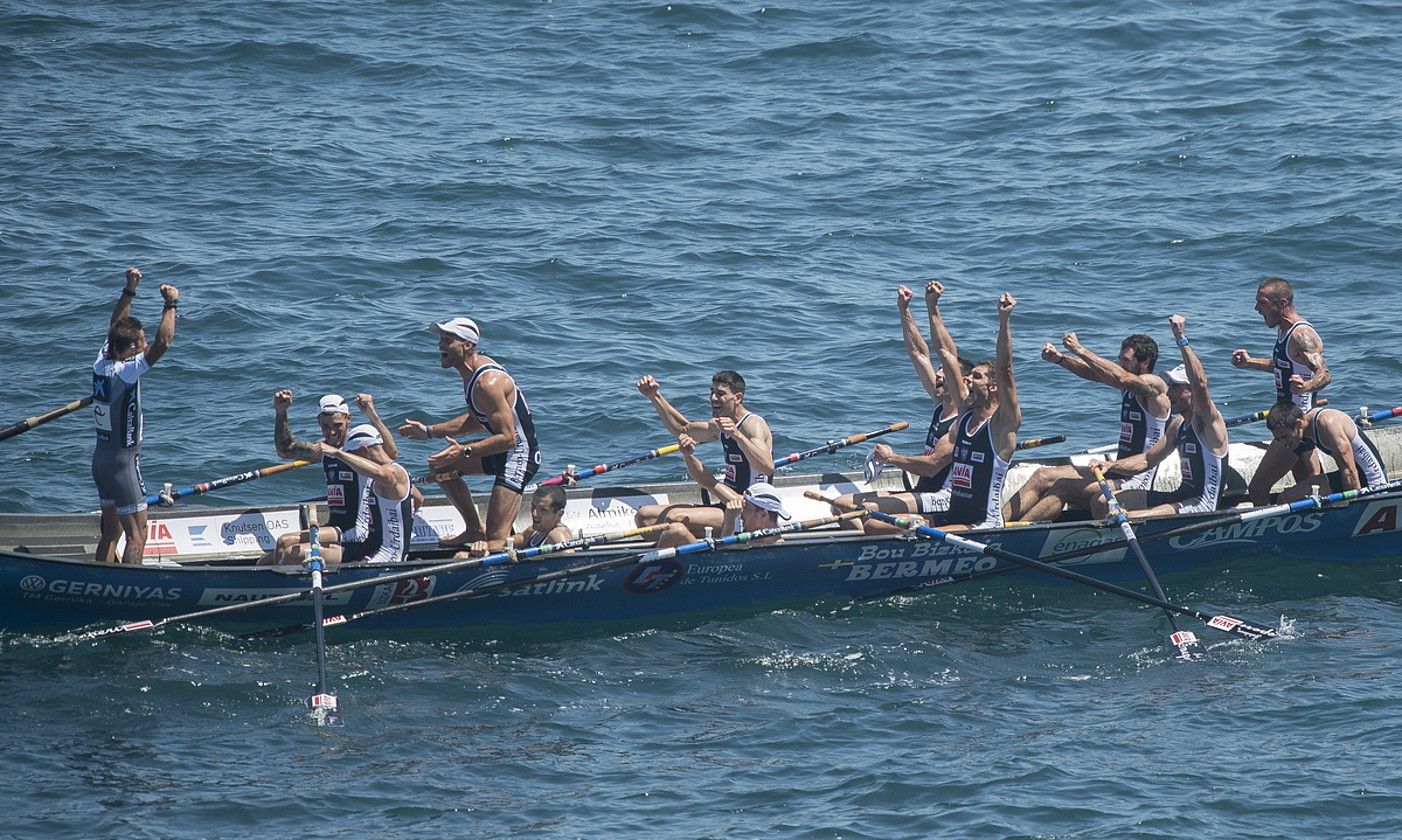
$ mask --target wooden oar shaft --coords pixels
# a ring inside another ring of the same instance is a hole
[[[606,559],[587,564],[555,570],[524,578],[514,579],[430,597],[425,599],[401,603],[336,617],[328,620],[328,625],[337,625],[415,608],[488,595],[525,586],[531,586],[571,577],[666,559],[685,554],[709,551],[724,547],[742,544],[798,531],[807,530],[865,515],[865,511],[855,511],[847,514],[819,518],[711,539],[702,540],[676,547]],[[255,636],[279,636],[309,630],[306,625],[295,625],[250,635]]]
[[[148,495],[145,500],[148,505],[153,505],[170,502],[193,495],[202,494],[228,486],[277,474],[309,465],[315,462],[304,460],[299,460],[265,467],[185,487],[173,492],[168,496],[160,493]]]
[[[1197,618],[1220,630],[1253,639],[1267,638],[1277,636],[1274,629],[1228,616],[1213,616],[1188,607],[1176,604],[1038,560],[1020,555],[952,533],[874,510],[868,510],[867,515],[873,518],[970,551],[1030,568],[1117,595],[1141,603]],[[832,504],[832,500],[817,496]],[[1097,548],[1104,551],[1104,545]]]
[[[72,401],[53,410],[26,418],[0,430],[0,441],[13,437],[50,421],[91,405],[93,400],[91,396]]]
[[[303,590],[254,601],[228,604],[160,619],[140,621],[77,635],[72,640],[83,641],[120,633],[156,629],[168,625],[208,618],[257,607],[274,606],[304,600],[310,596],[310,590]],[[503,552],[483,557],[424,567],[418,567],[382,576],[325,587],[323,593],[327,595],[414,578],[424,577],[482,564],[490,558],[510,559],[510,555]],[[577,538],[564,542],[523,549],[515,554],[518,559],[611,542],[657,531],[667,526],[656,525],[643,528]]]
[[[548,478],[540,482],[538,486],[548,486],[570,482],[591,477],[675,453],[680,450],[680,445],[676,443],[657,448],[638,456],[614,463],[597,465],[581,473],[567,474],[563,473],[559,476]]]
[[[801,452],[796,452],[774,460],[775,468],[822,454],[833,453],[838,449],[857,444],[876,437],[908,428],[909,423],[905,421],[899,421],[882,428],[868,432],[856,434],[837,440],[830,440],[826,444]]]

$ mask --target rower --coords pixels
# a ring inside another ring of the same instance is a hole
[[[100,535],[95,552],[96,562],[142,564],[147,534],[147,495],[141,478],[140,459],[144,426],[140,395],[140,377],[153,367],[168,350],[174,338],[179,290],[173,285],[162,285],[159,290],[165,304],[154,342],[148,345],[142,323],[129,312],[143,274],[134,266],[125,271],[125,285],[113,309],[105,342],[92,367],[92,400],[96,440],[90,469],[100,500]],[[123,534],[126,540],[121,561],[116,559],[116,543]]]
[[[1313,327],[1299,314],[1294,305],[1292,284],[1282,278],[1270,277],[1259,283],[1256,293],[1255,308],[1267,326],[1278,329],[1270,358],[1254,358],[1244,349],[1233,350],[1232,362],[1235,367],[1273,373],[1277,402],[1289,401],[1299,406],[1303,413],[1316,405],[1317,395],[1331,380],[1331,374],[1324,360],[1322,341]],[[1276,465],[1289,464],[1285,469],[1294,469],[1297,479],[1322,472],[1319,460],[1307,440],[1300,443],[1304,450],[1298,453],[1284,449],[1284,444],[1273,437],[1262,460],[1274,471]],[[1268,498],[1271,486],[1283,473],[1268,478],[1259,469],[1252,477],[1247,490],[1252,500]]]
[[[779,518],[789,519],[777,491],[771,484],[763,480],[753,483],[742,493],[717,479],[697,457],[695,451],[696,441],[683,432],[677,439],[689,474],[699,485],[720,501],[724,521],[721,528],[721,536],[777,526]],[[688,518],[692,513],[684,511],[661,532],[657,540],[658,548],[667,548],[687,544],[700,535],[694,533]],[[753,541],[757,544],[780,541],[781,537],[776,536]],[[702,509],[690,508],[693,512]]]
[[[756,481],[767,481],[774,471],[771,431],[765,419],[745,406],[746,385],[742,375],[732,370],[723,370],[713,374],[710,393],[711,421],[690,421],[661,394],[659,382],[652,376],[644,376],[635,384],[641,394],[647,397],[665,426],[676,437],[685,435],[696,443],[719,439],[726,461],[723,485],[739,494]],[[643,505],[634,516],[638,527],[647,527],[660,522],[685,522],[693,535],[700,536],[705,528],[720,529],[725,523],[724,501],[719,504],[687,505]],[[709,498],[709,491],[703,486],[703,498]]]
[[[946,438],[948,456],[938,450],[927,458],[952,457],[949,477],[943,490],[920,500],[922,515],[933,524],[948,530],[1002,527],[1002,490],[1016,446],[1021,417],[1013,370],[1011,328],[1011,314],[1018,301],[1005,291],[998,300],[999,324],[996,360],[978,362],[964,379],[967,402],[961,401],[962,412]],[[870,520],[863,527],[869,533],[889,533],[893,527]],[[882,500],[874,500],[867,507],[879,507]],[[942,361],[953,366],[941,353]]]
[[[389,456],[381,434],[372,424],[360,424],[350,429],[340,449],[324,440],[311,445],[313,451],[325,458],[331,458],[353,471],[361,480],[365,489],[359,517],[350,528],[329,528],[331,539],[321,542],[318,549],[326,564],[366,562],[400,562],[407,559],[412,535],[413,511],[410,491],[413,484],[406,470]],[[300,542],[281,553],[280,563],[299,564],[310,556],[309,544]],[[319,541],[324,530],[318,527]]]
[[[1144,488],[1126,490],[1116,496],[1126,510],[1142,511],[1146,515],[1215,511],[1220,504],[1228,458],[1228,432],[1224,421],[1210,395],[1206,374],[1186,335],[1186,320],[1179,314],[1168,319],[1184,363],[1165,374],[1169,398],[1176,416],[1170,419],[1160,440],[1147,450],[1109,463],[1094,459],[1090,464],[1092,471],[1099,467],[1109,476],[1132,476],[1156,467],[1173,451],[1178,451],[1182,477],[1180,488],[1167,492]],[[1093,516],[1102,517],[1108,515],[1108,502],[1101,496],[1093,501]]]
[[[1335,409],[1318,407],[1303,412],[1294,402],[1278,402],[1269,411],[1265,422],[1279,446],[1270,446],[1258,467],[1252,482],[1252,505],[1271,504],[1270,487],[1288,472],[1294,473],[1294,485],[1280,492],[1278,501],[1284,503],[1303,499],[1312,492],[1311,488],[1327,482],[1329,492],[1335,492],[1380,487],[1388,482],[1387,472],[1378,449],[1366,433],[1344,412]],[[1312,457],[1316,448],[1333,457],[1338,466],[1337,470],[1323,475],[1318,457]]]
[[[454,537],[440,541],[447,546],[461,546],[485,539],[493,551],[504,548],[519,510],[524,489],[538,471],[541,462],[532,413],[524,394],[503,366],[479,352],[480,330],[471,318],[459,317],[430,324],[427,328],[439,336],[440,366],[457,370],[463,381],[466,412],[448,421],[431,424],[409,419],[399,427],[398,434],[414,440],[445,438],[449,445],[427,461],[432,474],[455,473],[459,475],[437,481],[464,520],[465,530]],[[473,502],[470,489],[461,475],[493,475],[494,480],[484,525]],[[481,430],[487,436],[463,444],[454,437]]]
[[[565,489],[559,485],[539,486],[533,493],[530,508],[531,524],[511,537],[509,545],[530,548],[567,541],[574,538],[572,531],[561,522],[568,502]],[[457,557],[482,556],[489,553],[488,541],[480,540],[473,543],[468,551],[457,553]]]
[[[350,407],[339,394],[327,394],[319,399],[316,418],[322,437],[319,441],[311,442],[293,438],[287,412],[295,400],[292,389],[280,389],[274,393],[275,429],[275,447],[279,457],[286,459],[321,460],[327,487],[327,520],[317,530],[318,543],[325,545],[338,540],[340,533],[352,529],[366,513],[368,489],[364,480],[339,457],[337,449],[345,443],[350,424]],[[260,564],[292,562],[292,549],[310,542],[309,532],[305,530],[278,535],[273,551],[260,560]],[[319,443],[326,443],[327,449],[318,448]]]
[[[895,515],[942,512],[947,509],[948,494],[942,494],[950,471],[953,446],[950,430],[968,402],[967,378],[974,368],[972,362],[958,355],[957,346],[945,326],[938,305],[945,286],[933,279],[925,284],[924,295],[931,333],[941,365],[936,371],[930,359],[930,351],[908,308],[913,291],[903,285],[898,288],[897,303],[902,325],[903,343],[918,375],[935,404],[923,451],[919,456],[901,455],[885,444],[876,444],[870,457],[877,475],[888,464],[918,478],[908,492],[876,491],[844,495],[836,500],[839,505],[874,504],[881,511]],[[864,526],[861,521],[849,519],[839,523],[843,530],[861,530]],[[877,530],[883,529],[881,523],[867,522]],[[948,377],[945,371],[958,371],[958,375]]]
[[[1116,364],[1083,346],[1075,332],[1067,332],[1061,342],[1070,353],[1061,353],[1049,342],[1042,347],[1042,358],[1084,379],[1113,387],[1120,392],[1120,431],[1117,458],[1121,459],[1145,452],[1161,438],[1171,412],[1166,383],[1152,372],[1159,356],[1158,344],[1148,335],[1132,334],[1122,341]],[[1003,508],[1006,520],[1053,521],[1069,503],[1088,510],[1101,491],[1089,468],[1069,465],[1043,467],[1036,470]],[[1119,490],[1149,489],[1153,487],[1156,469],[1149,469],[1118,482]]]

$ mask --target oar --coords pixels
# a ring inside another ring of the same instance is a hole
[[[1359,421],[1366,426],[1371,424],[1402,415],[1402,405],[1391,409],[1385,409],[1369,413],[1364,406],[1360,410]]]
[[[1224,420],[1225,425],[1229,428],[1244,425],[1266,419],[1270,409],[1264,409],[1251,413]],[[1104,445],[1085,450],[1080,454],[1100,454],[1117,450],[1119,443]],[[1322,398],[1316,401],[1315,406],[1326,406],[1330,401],[1326,398]]]
[[[1402,479],[1377,487],[1338,492],[1324,497],[1311,497],[1294,502],[1265,507],[1232,512],[1225,515],[1202,520],[1167,530],[1150,534],[1142,538],[1140,542],[1154,542],[1267,518],[1289,514],[1378,494],[1402,490]],[[1042,562],[1049,564],[1063,563],[1070,560],[1123,547],[1126,542],[1120,539],[1089,545],[1043,558]],[[999,566],[992,569],[972,572],[950,577],[960,581],[978,580],[1014,571],[1016,566]],[[904,592],[928,589],[929,584],[918,584],[896,592]]]
[[[1108,504],[1112,516],[1118,524],[1154,594],[1161,601],[1168,600],[1112,488],[1099,466],[1093,468],[1093,473]],[[1176,658],[1187,661],[1207,658],[1207,651],[1191,631],[1183,631],[1179,626],[1172,612],[1164,610],[1173,631],[1168,637],[1169,648],[1177,652]]]
[[[60,407],[41,414],[29,417],[0,430],[0,441],[13,437],[50,421],[91,405],[93,400],[91,396],[70,402]]]
[[[1179,605],[1038,560],[1020,555],[986,544],[882,512],[868,509],[868,516],[937,540],[941,540],[953,546],[1034,569],[1142,603],[1196,618],[1219,630],[1250,639],[1274,638],[1277,634],[1273,628],[1225,615],[1211,615],[1185,606]],[[807,490],[804,495],[832,504],[833,500]],[[1103,545],[1096,550],[1105,550]]]
[[[326,661],[324,627],[324,595],[322,583],[322,573],[324,566],[318,540],[318,529],[314,507],[308,507],[309,560],[316,646],[316,657],[318,684],[316,694],[309,698],[308,705],[318,726],[336,725],[340,722],[336,696],[328,691],[326,685]]]
[[[635,464],[644,462],[675,453],[680,449],[680,445],[676,443],[657,448],[638,456],[614,463],[597,465],[582,473],[578,473],[572,470],[567,470],[559,476],[548,478],[538,483],[541,487],[567,483],[572,484],[581,479],[588,478]]]
[[[798,531],[808,530],[866,515],[865,511],[858,510],[849,513],[798,522],[717,538],[705,539],[679,546],[619,557],[547,572],[528,577],[505,581],[335,617],[328,620],[328,624],[341,624],[424,606],[493,594],[497,592],[593,573],[606,571],[629,565],[637,565],[687,554],[712,551],[718,548],[742,544]],[[251,636],[280,636],[307,631],[311,628],[304,623],[259,632]]]
[[[1028,439],[1020,441],[1016,444],[1015,449],[1019,451],[1065,442],[1066,438],[1064,435],[1054,435],[1048,437]]]
[[[84,632],[71,637],[69,641],[86,641],[120,633],[156,629],[169,625],[201,619],[257,607],[278,605],[306,599],[310,591],[298,591],[254,601],[229,604],[160,619],[134,622],[114,627]],[[407,579],[424,577],[461,569],[510,561],[513,555],[505,551],[479,558],[474,558],[429,566],[416,566],[401,572],[326,587],[323,593],[328,595]],[[558,543],[526,548],[513,553],[516,558],[521,559],[621,540],[665,529],[665,523],[626,531],[586,536]]]
[[[312,461],[298,460],[290,462],[264,467],[190,486],[174,491],[167,489],[160,493],[148,495],[145,504],[169,506],[174,505],[176,500],[193,495],[202,494],[235,484],[273,475],[312,464]]]
[[[864,433],[856,434],[837,440],[829,440],[823,445],[805,451],[793,453],[783,457],[775,459],[774,465],[776,469],[782,466],[819,455],[833,453],[842,448],[860,443],[873,438],[908,428],[909,424],[905,421],[899,421],[883,428]]]

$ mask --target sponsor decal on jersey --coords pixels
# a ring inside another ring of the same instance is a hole
[[[1182,444],[1183,455],[1193,455],[1198,452],[1198,448],[1196,444],[1192,443],[1185,443]]]
[[[327,486],[327,502],[329,506],[340,507],[344,507],[345,503],[345,495],[343,486],[335,484]]]
[[[348,470],[341,470],[338,474],[339,479],[342,481],[353,481],[355,478],[355,472]]]
[[[1134,426],[1130,423],[1122,422],[1119,438],[1120,442],[1125,443],[1131,443],[1134,435]]]
[[[952,487],[957,487],[963,489],[972,489],[973,483],[973,468],[971,465],[962,463],[952,463],[949,480]]]
[[[974,451],[970,453],[970,460],[980,464],[985,463],[986,457],[985,453],[981,451]]]
[[[1193,463],[1187,456],[1180,459],[1181,482],[1188,483],[1194,481]]]

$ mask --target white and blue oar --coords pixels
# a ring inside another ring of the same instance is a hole
[[[324,624],[324,597],[322,577],[324,566],[318,539],[318,528],[314,506],[308,512],[309,556],[307,563],[310,569],[315,632],[317,673],[318,678],[317,693],[308,699],[308,703],[317,726],[337,725],[341,723],[336,696],[327,690]]]
[[[1162,599],[1081,574],[1065,568],[1003,550],[994,546],[879,511],[866,508],[869,517],[963,549],[1033,569],[1145,604],[1196,618],[1216,629],[1249,639],[1257,640],[1277,637],[1276,629],[1227,615],[1212,615],[1186,606],[1174,604]],[[833,500],[812,491],[805,491],[805,496],[818,499],[836,507]],[[852,510],[856,506],[845,506]]]
[[[1119,526],[1154,594],[1161,602],[1168,600],[1131,526],[1127,517],[1102,469],[1096,465],[1092,471],[1109,506],[1111,516]],[[1165,614],[1173,631],[1168,637],[1169,648],[1176,651],[1176,658],[1186,661],[1198,660],[1207,658],[1207,652],[1194,633],[1180,628],[1172,612],[1165,609]]]

